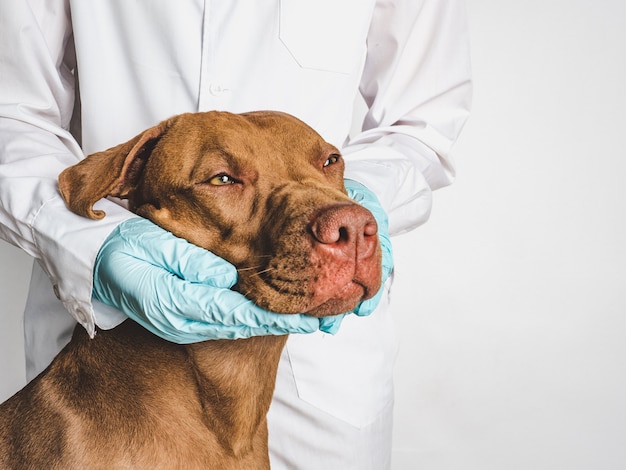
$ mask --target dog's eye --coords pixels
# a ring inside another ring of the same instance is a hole
[[[236,180],[230,177],[229,175],[225,174],[220,174],[213,177],[209,180],[209,184],[218,186],[223,185],[228,185],[235,184]]]
[[[340,155],[336,154],[331,154],[328,159],[324,162],[323,166],[326,167],[330,165],[334,164],[338,162],[340,158]]]

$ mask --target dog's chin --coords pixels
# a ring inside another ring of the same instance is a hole
[[[311,310],[303,313],[310,316],[322,318],[323,317],[332,316],[353,311],[359,303],[359,301],[355,302],[350,302],[342,301],[338,302],[333,299],[322,304]]]
[[[307,298],[296,298],[289,296],[286,298],[277,293],[273,296],[266,297],[262,300],[258,298],[256,302],[260,307],[273,312],[284,314],[304,314],[317,317],[325,317],[349,312],[354,310],[361,302],[374,296],[376,291],[356,282],[349,282],[344,286],[333,291],[332,296],[320,296],[314,294]]]
[[[367,293],[366,289],[360,284],[354,282],[350,282],[334,294],[331,298],[324,300],[312,308],[308,309],[305,313],[312,316],[321,317],[330,316],[339,314],[349,312],[355,309],[361,301],[371,297]]]
[[[250,278],[246,276],[240,276],[239,281],[232,289],[240,292],[262,309],[279,314],[305,314],[317,317],[322,317],[336,315],[353,311],[360,303],[373,297],[378,291],[381,285],[380,278],[351,279],[340,281],[336,278],[333,282],[322,283],[306,286],[295,292],[279,290],[264,283],[258,282],[258,278]]]

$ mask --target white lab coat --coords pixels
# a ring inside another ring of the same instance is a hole
[[[246,0],[234,1],[186,0],[3,0],[0,9],[0,236],[37,258],[25,316],[29,377],[40,371],[64,343],[75,320],[93,335],[97,326],[108,330],[125,318],[121,313],[91,300],[91,281],[94,258],[111,229],[131,215],[108,199],[98,203],[108,216],[97,222],[80,218],[67,210],[57,190],[56,177],[62,169],[89,154],[120,143],[175,113],[216,109],[237,112],[268,109],[287,111],[308,123],[346,155],[346,177],[362,182],[377,194],[389,216],[392,235],[410,230],[429,218],[432,190],[452,182],[454,166],[449,152],[468,115],[470,86],[466,17],[462,0]],[[392,371],[395,343],[386,294],[377,311],[368,318],[347,317],[338,335],[291,335],[282,358],[274,403],[270,412],[270,442],[274,468],[384,468],[388,467],[393,394]],[[360,92],[368,108],[361,132],[350,139],[353,103]]]

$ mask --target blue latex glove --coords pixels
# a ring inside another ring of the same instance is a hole
[[[345,179],[344,184],[350,198],[357,202],[366,208],[372,213],[378,224],[378,232],[382,253],[382,284],[386,281],[392,273],[394,265],[392,247],[388,231],[388,217],[374,193],[361,184],[353,180]],[[378,305],[383,294],[384,285],[381,287],[375,296],[367,300],[360,303],[353,312],[360,316],[366,316],[372,313]],[[333,334],[337,332],[345,314],[320,319],[320,330]]]
[[[262,310],[242,295],[229,289],[237,282],[237,272],[234,266],[213,254],[171,234],[146,219],[132,218],[120,224],[110,235],[101,248],[95,263],[93,297],[118,309],[150,331],[167,340],[182,344],[214,339],[232,339],[266,335],[281,335],[291,333],[311,333],[320,327],[320,319],[300,314],[277,314]]]

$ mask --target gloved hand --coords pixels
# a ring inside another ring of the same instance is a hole
[[[211,253],[171,234],[146,219],[132,218],[120,224],[107,239],[101,248],[95,263],[93,297],[118,309],[150,331],[167,340],[181,344],[197,342],[210,339],[233,339],[264,335],[281,335],[291,333],[311,333],[320,327],[319,319],[301,314],[277,314],[263,310],[242,295],[229,289],[237,282],[237,271],[233,265]]]
[[[392,273],[394,265],[392,247],[390,237],[388,231],[388,217],[384,210],[381,206],[375,194],[363,185],[353,180],[345,179],[344,184],[350,198],[357,202],[369,210],[373,215],[377,222],[379,239],[381,245],[382,257],[382,284],[386,281]],[[371,314],[377,307],[383,294],[384,285],[381,287],[376,295],[370,299],[360,303],[353,312],[360,316],[366,316]],[[320,320],[320,329],[328,333],[335,334],[338,330],[345,313],[337,316],[326,317]]]

